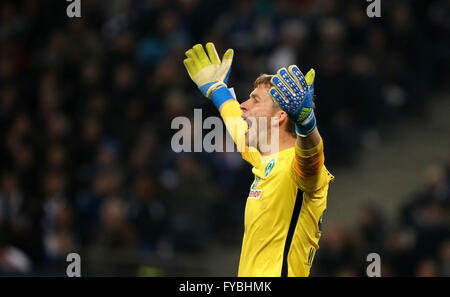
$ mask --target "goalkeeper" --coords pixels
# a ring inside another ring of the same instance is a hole
[[[317,127],[313,106],[314,82],[315,73],[312,68],[305,77],[296,65],[279,69],[276,75],[263,74],[257,78],[248,100],[240,104],[235,98],[234,93],[227,85],[233,57],[233,49],[227,50],[221,62],[213,43],[207,43],[205,51],[202,45],[198,44],[186,52],[185,66],[191,78],[203,94],[211,100],[220,112],[228,131],[235,142],[244,159],[253,166],[252,171],[255,177],[251,186],[245,209],[245,225],[239,267],[238,276],[308,276],[318,245],[321,234],[322,217],[326,209],[328,185],[334,178],[327,170],[324,165],[323,143]],[[268,142],[270,149],[263,149],[263,141]],[[270,141],[273,135],[278,135],[277,139]]]

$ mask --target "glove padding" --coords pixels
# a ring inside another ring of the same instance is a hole
[[[231,48],[227,50],[224,55],[221,62],[213,43],[210,42],[206,44],[207,55],[202,45],[198,44],[186,52],[187,59],[184,60],[184,64],[191,78],[198,87],[205,97],[211,98],[211,95],[218,89],[227,84],[233,58],[234,52]]]
[[[304,137],[313,131],[316,126],[316,121],[313,108],[314,82],[315,73],[314,68],[310,70],[305,77],[296,65],[290,65],[287,70],[285,67],[278,70],[276,75],[274,75],[271,81],[275,86],[270,88],[269,93],[271,96],[288,115],[291,120],[295,122],[297,135]]]

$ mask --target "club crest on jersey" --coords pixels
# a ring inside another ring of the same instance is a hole
[[[265,168],[265,173],[264,177],[267,177],[273,168],[275,164],[275,159],[272,159],[267,165]]]

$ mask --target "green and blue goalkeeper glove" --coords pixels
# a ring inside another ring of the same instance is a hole
[[[235,98],[231,92],[227,87],[228,78],[231,70],[231,66],[234,53],[232,49],[227,49],[221,62],[213,43],[210,42],[206,44],[207,55],[202,45],[198,44],[186,52],[187,59],[184,60],[184,64],[190,77],[204,95],[212,100],[218,109],[226,101]]]
[[[270,88],[269,93],[271,96],[288,115],[291,120],[294,121],[297,135],[305,137],[315,129],[316,125],[316,120],[313,108],[314,82],[315,73],[314,68],[310,70],[305,77],[296,65],[290,65],[287,70],[285,67],[278,70],[271,80],[275,87]]]

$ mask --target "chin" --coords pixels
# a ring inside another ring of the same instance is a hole
[[[245,140],[246,146],[256,148],[257,150],[258,142],[258,138],[256,130],[252,130],[254,129],[253,127],[247,131],[245,135]]]
[[[245,136],[245,142],[246,146],[249,146],[250,141],[249,136],[247,133]]]
[[[255,139],[250,139],[247,135],[246,140],[246,144],[248,147],[252,147],[256,149],[257,149],[258,143],[257,145],[257,140]]]

